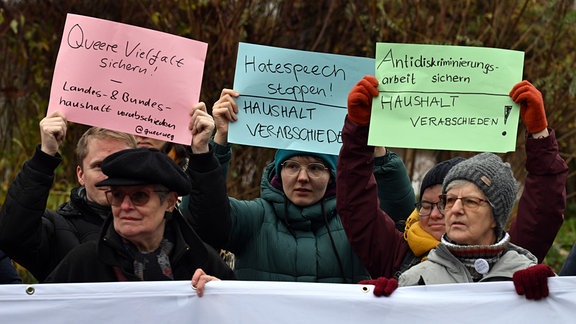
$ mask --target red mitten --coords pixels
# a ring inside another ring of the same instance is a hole
[[[554,271],[546,264],[539,264],[522,270],[516,271],[513,275],[513,280],[516,291],[519,295],[526,295],[526,299],[531,299],[538,300],[548,296],[549,292],[547,278],[555,275]]]
[[[366,74],[351,90],[348,97],[348,118],[356,124],[364,126],[369,124],[372,103],[373,97],[377,96],[379,92],[377,88],[378,84],[378,80],[374,77]]]
[[[398,286],[398,282],[396,279],[392,278],[379,277],[379,278],[371,280],[363,280],[359,282],[359,284],[368,285],[374,285],[374,292],[373,290],[374,295],[378,297],[383,296],[389,296],[395,291]]]
[[[510,92],[510,96],[514,102],[519,103],[521,108],[520,113],[522,119],[529,133],[533,134],[544,130],[548,125],[541,92],[537,89],[528,81],[524,80],[516,84]]]

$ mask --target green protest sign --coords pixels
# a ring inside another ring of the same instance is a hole
[[[453,46],[377,43],[376,54],[376,77],[379,81],[379,95],[373,101],[368,144],[391,147],[451,150],[505,152],[515,150],[519,111],[519,106],[512,101],[508,94],[514,85],[522,79],[524,52],[490,48]]]

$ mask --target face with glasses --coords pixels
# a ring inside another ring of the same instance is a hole
[[[492,207],[481,190],[473,183],[465,181],[454,181],[448,185],[446,195],[442,195],[443,206],[446,219],[446,235],[453,241],[459,244],[466,245],[485,245],[494,244],[496,240],[494,229],[497,225],[496,221],[493,215]]]
[[[420,227],[435,238],[436,240],[440,240],[441,236],[445,233],[445,223],[444,214],[439,210],[438,205],[440,201],[439,197],[442,191],[442,184],[437,184],[424,190],[420,202],[416,205],[419,215]]]
[[[164,189],[162,190],[152,185],[145,185],[141,186],[113,186],[106,192],[106,196],[112,208],[114,228],[119,235],[135,244],[142,251],[153,251],[159,246],[164,234],[164,221],[165,211],[173,211],[177,198],[177,194]]]
[[[321,200],[325,193],[330,179],[330,171],[321,160],[311,156],[295,156],[285,161],[281,165],[281,175],[283,190],[287,198],[293,203],[298,206],[309,206]]]

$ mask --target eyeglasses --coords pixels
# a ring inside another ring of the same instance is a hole
[[[419,216],[424,217],[425,217],[429,216],[432,212],[435,206],[442,215],[444,215],[444,210],[440,208],[441,201],[436,202],[434,203],[426,201],[421,201],[423,202],[416,203],[415,205],[418,211]]]
[[[150,199],[150,192],[162,192],[166,193],[169,191],[159,191],[153,190],[149,192],[142,190],[140,190],[128,193],[123,191],[117,190],[109,190],[105,192],[107,200],[111,206],[117,207],[121,205],[124,200],[125,196],[129,196],[131,203],[135,206],[141,206],[146,204]]]
[[[488,200],[475,197],[458,197],[454,196],[440,195],[440,201],[438,205],[439,210],[443,210],[450,209],[453,207],[457,200],[461,200],[462,205],[464,209],[473,211],[478,209],[483,203],[490,203]]]
[[[319,178],[325,174],[328,169],[326,166],[321,163],[310,163],[304,166],[298,162],[290,160],[287,160],[281,164],[282,168],[288,176],[297,176],[300,172],[303,167],[304,167],[309,177],[314,178]]]

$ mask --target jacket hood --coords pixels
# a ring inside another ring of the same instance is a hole
[[[308,231],[313,230],[326,224],[326,219],[330,219],[336,216],[336,206],[335,185],[333,184],[328,186],[333,188],[333,194],[329,195],[328,190],[323,199],[316,203],[305,207],[299,207],[291,203],[286,197],[282,189],[282,185],[277,179],[275,172],[275,167],[272,162],[265,169],[261,182],[261,197],[272,204],[278,217],[284,221],[288,222],[293,229]]]

